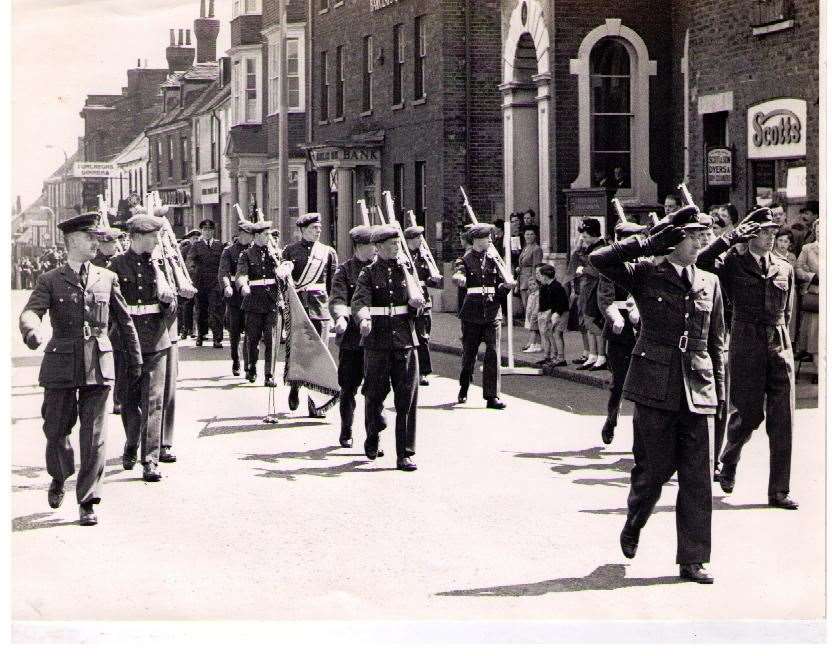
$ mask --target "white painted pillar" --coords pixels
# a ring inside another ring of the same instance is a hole
[[[351,248],[349,232],[353,226],[353,194],[352,169],[343,167],[336,167],[338,198],[337,235],[337,249],[339,260],[343,261],[350,256]]]
[[[550,86],[551,76],[547,74],[533,76],[538,87],[536,96],[537,104],[538,139],[538,182],[540,239],[544,254],[554,251],[551,231],[553,219],[549,217],[551,213],[550,152],[549,144],[550,126]]]

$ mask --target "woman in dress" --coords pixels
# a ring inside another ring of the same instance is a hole
[[[787,228],[781,228],[776,234],[774,249],[773,254],[789,262],[795,268],[797,257],[793,252],[794,244],[794,238],[792,232]],[[789,332],[791,341],[793,344],[797,336],[797,322],[799,310],[799,306],[791,314],[789,325]]]
[[[795,275],[800,287],[800,309],[801,313],[797,352],[810,354],[813,362],[816,367],[818,363],[819,319],[818,309],[819,297],[819,244],[817,240],[817,220],[812,226],[795,264]]]
[[[518,258],[517,275],[518,288],[520,292],[523,311],[525,312],[527,305],[529,293],[529,281],[533,278],[535,267],[543,261],[543,252],[541,247],[538,243],[538,233],[536,228],[527,226],[523,234],[525,244]]]

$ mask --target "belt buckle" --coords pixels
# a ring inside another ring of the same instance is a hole
[[[83,337],[85,341],[90,339],[92,336],[92,332],[90,326],[88,322],[84,322],[83,329]]]
[[[686,335],[682,335],[679,340],[678,348],[683,352],[687,352],[688,340],[688,336]]]

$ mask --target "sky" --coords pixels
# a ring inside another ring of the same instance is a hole
[[[164,50],[169,43],[169,28],[193,29],[193,20],[199,16],[200,0],[12,0],[12,136],[11,197],[20,196],[24,208],[38,198],[44,180],[64,162],[64,150],[71,157],[77,146],[77,138],[83,136],[83,122],[79,115],[88,93],[118,94],[127,83],[127,69],[136,67],[137,59],[146,60],[149,68],[167,68]],[[221,24],[217,49],[219,57],[229,48],[231,0],[215,0],[215,13]]]

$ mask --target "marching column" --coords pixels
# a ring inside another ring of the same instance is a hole
[[[233,242],[223,250],[220,259],[218,274],[219,281],[226,303],[225,316],[229,333],[232,364],[232,375],[236,376],[240,375],[240,347],[241,335],[244,329],[245,314],[242,308],[243,298],[235,282],[238,267],[238,263],[242,253],[249,247],[252,241],[252,235],[248,228],[249,224],[240,224],[238,234]],[[246,344],[243,344],[243,353],[244,371],[248,374],[248,354]]]
[[[635,402],[633,454],[636,466],[632,469],[627,518],[620,536],[621,549],[627,559],[635,556],[641,532],[661,495],[663,485],[678,472],[678,491],[676,507],[677,555],[681,578],[699,583],[713,583],[713,578],[702,565],[710,560],[712,507],[708,417],[724,411],[723,354],[724,332],[722,295],[717,277],[694,266],[705,228],[699,221],[697,207],[688,206],[669,216],[668,224],[651,237],[633,236],[592,252],[589,260],[602,274],[631,293],[641,313],[642,328],[638,336],[624,387],[624,396]],[[638,259],[650,255],[668,255],[656,261]]]
[[[207,219],[200,222],[201,237],[189,248],[186,261],[197,289],[196,303],[197,317],[197,329],[196,346],[201,347],[210,327],[213,335],[213,348],[222,348],[223,330],[223,298],[218,283],[219,261],[225,244],[214,238],[215,223],[211,220]]]

